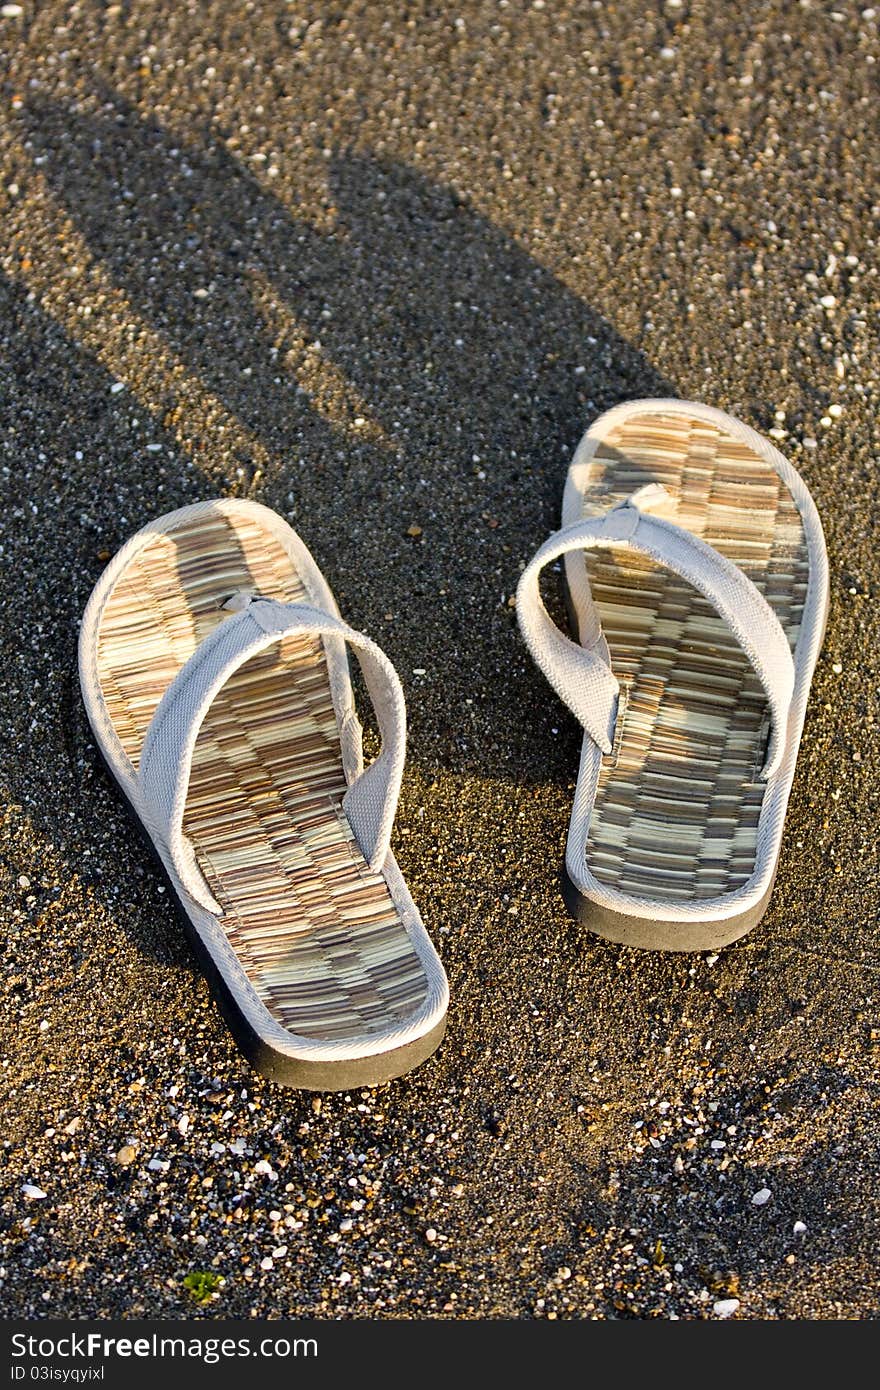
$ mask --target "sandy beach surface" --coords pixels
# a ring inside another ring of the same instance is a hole
[[[3,6],[0,16],[0,440],[3,669],[0,691],[2,978],[0,1309],[5,1317],[631,1318],[874,1319],[880,1311],[880,935],[878,931],[878,414],[880,410],[877,91],[880,9],[768,0],[742,7],[694,2],[390,4],[51,1]],[[216,494],[252,497],[282,512],[311,547],[351,624],[373,636],[394,660],[408,694],[409,760],[393,846],[451,978],[447,1040],[417,1073],[382,1088],[320,1097],[277,1088],[254,1074],[232,1044],[152,867],[100,762],[80,703],[75,657],[79,616],[107,558],[155,514]],[[524,652],[511,600],[522,565],[557,522],[568,457],[591,417],[619,399],[668,394],[710,401],[770,433],[808,480],[823,519],[831,558],[831,617],[813,689],[772,907],[760,928],[718,956],[644,954],[593,939],[569,920],[557,888],[581,735]]]

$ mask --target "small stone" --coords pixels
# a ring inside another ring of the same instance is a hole
[[[822,296],[819,301],[821,306],[826,309],[830,309],[834,308],[837,302],[835,296],[828,294],[829,295]]]
[[[735,1298],[730,1298],[717,1301],[713,1304],[713,1311],[717,1317],[724,1319],[728,1318],[735,1314],[740,1308],[740,1300]]]
[[[265,1271],[273,1270],[274,1264],[272,1257],[267,1256],[260,1261],[260,1268]]]
[[[189,1115],[185,1113],[178,1118],[177,1129],[181,1136],[185,1136],[191,1123]]]
[[[24,1183],[21,1188],[22,1194],[29,1200],[41,1200],[47,1198],[47,1193],[39,1187],[30,1183]]]
[[[80,1117],[74,1117],[67,1125],[64,1130],[64,1133],[69,1136],[73,1136],[78,1132],[82,1125],[82,1121]]]
[[[281,1245],[272,1250],[272,1259],[283,1259],[288,1253],[288,1245]]]
[[[836,675],[841,675],[843,670],[842,663],[834,663],[832,666],[832,672]]]
[[[761,1207],[767,1204],[770,1200],[772,1196],[772,1192],[769,1188],[763,1187],[753,1194],[751,1200],[752,1206]]]
[[[42,1019],[39,1025],[39,1030],[42,1034],[46,1032],[50,1029],[50,1024],[48,1020]]]
[[[167,1161],[163,1161],[157,1157],[153,1157],[148,1161],[147,1166],[148,1170],[155,1172],[162,1172],[166,1171],[170,1165]]]
[[[428,1228],[425,1232],[425,1239],[430,1245],[437,1241],[438,1233],[435,1228]]]
[[[124,1167],[130,1166],[137,1160],[137,1150],[133,1145],[125,1144],[116,1154],[115,1160],[118,1165]]]
[[[23,890],[28,890],[31,886],[31,881],[27,875],[20,875],[18,879],[18,886]]]
[[[18,4],[13,4],[4,4],[0,10],[0,14],[4,18],[18,18],[22,16],[24,12],[23,7]]]
[[[684,1172],[684,1163],[681,1154],[677,1154],[673,1163],[673,1171],[679,1175]]]
[[[125,384],[120,381],[116,381],[110,388],[111,394],[117,394],[125,389]]]
[[[807,1227],[804,1221],[798,1220],[793,1223],[793,1233],[796,1235],[801,1235],[806,1233]]]
[[[412,538],[419,538],[423,533],[422,527],[414,523],[407,527],[407,535]]]
[[[839,403],[835,403],[828,407],[828,414],[834,419],[838,419],[843,413],[843,407]]]

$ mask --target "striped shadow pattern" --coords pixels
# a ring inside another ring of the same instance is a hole
[[[324,645],[318,636],[288,636],[241,667],[216,696],[197,738],[183,828],[195,848],[197,862],[222,910],[221,925],[260,1001],[281,1027],[299,1036],[332,1044],[375,1037],[397,1019],[402,1025],[425,1006],[431,984],[383,875],[370,871],[341,807],[347,786]],[[259,518],[264,509],[241,504],[185,509],[171,528],[151,534],[129,559],[104,603],[97,640],[97,677],[107,714],[129,761],[136,769],[149,723],[166,688],[205,637],[227,616],[222,603],[243,590],[285,602],[313,602],[288,550]]]

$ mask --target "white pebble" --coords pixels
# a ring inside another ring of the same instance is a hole
[[[170,1162],[161,1160],[157,1156],[149,1160],[147,1167],[150,1171],[159,1172],[165,1172],[170,1166]]]
[[[17,4],[4,4],[0,10],[3,18],[17,18],[22,16],[24,12],[23,7]]]
[[[288,1245],[281,1245],[272,1250],[272,1255],[273,1259],[283,1259],[288,1253]]]
[[[209,289],[201,287],[193,291],[194,298],[202,299],[207,298],[209,294]]]
[[[29,1200],[41,1200],[47,1198],[47,1193],[39,1187],[30,1183],[24,1183],[21,1188],[21,1193]]]
[[[821,297],[819,302],[822,307],[826,309],[831,309],[835,307],[837,302],[835,296],[829,294]]]
[[[351,1282],[352,1275],[347,1271],[343,1271],[338,1277],[338,1283],[341,1285],[345,1285]]]
[[[841,663],[834,663],[831,668],[833,673],[836,675],[842,674],[843,668]]]
[[[425,1233],[425,1238],[428,1243],[435,1243],[438,1234],[435,1228],[428,1228]]]
[[[793,1233],[796,1235],[801,1235],[806,1233],[807,1227],[803,1221],[798,1220],[794,1222],[793,1229]]]
[[[125,384],[120,381],[116,381],[110,388],[111,394],[117,394],[125,389]]]
[[[39,1031],[43,1033],[49,1030],[50,1024],[48,1020],[44,1019],[39,1023]]]
[[[260,1268],[265,1271],[271,1270],[274,1266],[272,1258],[267,1256],[260,1261]]]
[[[708,967],[712,967],[717,962],[719,958],[718,954],[713,954],[706,957],[705,963]]]
[[[189,1116],[185,1113],[179,1117],[177,1125],[178,1131],[181,1136],[185,1136],[189,1128],[191,1122]]]
[[[751,1201],[753,1206],[761,1207],[771,1200],[772,1193],[769,1188],[763,1187],[753,1194]]]
[[[808,450],[815,450],[818,446],[818,441],[812,437],[806,437],[803,441],[803,447]]]
[[[843,406],[838,403],[833,403],[828,409],[828,414],[835,419],[839,418],[843,412]]]
[[[735,1298],[731,1298],[717,1301],[713,1304],[713,1311],[717,1317],[724,1319],[730,1317],[738,1311],[740,1307],[740,1300]]]

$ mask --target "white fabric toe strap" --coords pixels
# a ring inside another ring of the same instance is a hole
[[[221,911],[197,864],[193,847],[183,833],[183,819],[197,735],[214,698],[233,673],[252,657],[288,635],[307,633],[345,640],[356,652],[377,716],[382,742],[381,752],[369,766],[354,777],[341,803],[361,850],[373,871],[380,869],[387,855],[405,759],[406,721],[404,694],[393,665],[374,643],[332,615],[310,606],[254,597],[247,606],[220,624],[199,646],[164,693],[148,729],[140,760],[138,776],[144,811],[153,831],[166,847],[181,882],[195,900],[217,916]],[[359,729],[353,708],[343,712],[341,735],[350,739],[352,727]]]
[[[771,722],[771,739],[762,775],[765,780],[777,771],[784,753],[786,729],[794,685],[794,666],[788,640],[773,610],[743,571],[711,546],[676,524],[646,514],[642,509],[669,497],[664,488],[652,483],[601,517],[577,522],[551,536],[537,552],[522,575],[517,592],[517,614],[523,637],[537,665],[604,754],[611,753],[620,687],[606,658],[607,647],[601,635],[591,649],[572,641],[556,628],[540,597],[539,576],[544,567],[566,553],[588,549],[629,548],[678,573],[697,589],[726,621],[757,674],[767,698]]]

